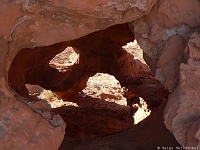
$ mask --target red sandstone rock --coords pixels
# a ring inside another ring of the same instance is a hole
[[[31,48],[39,46],[46,46],[64,41],[72,40],[101,29],[104,29],[112,25],[131,21],[140,17],[148,13],[156,0],[146,1],[142,2],[138,1],[132,1],[126,0],[122,2],[106,0],[102,1],[71,1],[67,0],[61,1],[17,1],[13,0],[9,1],[0,1],[0,17],[2,21],[0,23],[0,94],[0,118],[3,124],[9,118],[10,128],[3,126],[0,133],[0,149],[57,149],[62,140],[64,132],[60,124],[55,128],[45,119],[32,110],[26,105],[20,102],[13,96],[13,92],[10,88],[8,82],[8,71],[14,58],[21,49],[25,48]],[[26,64],[23,63],[21,58],[21,63],[14,66],[19,69],[13,76],[12,78],[15,88],[25,96],[29,96],[26,88],[21,89],[20,87],[25,87],[25,78],[16,78],[21,76],[20,73],[26,72]],[[31,49],[29,50],[31,57],[38,57],[42,60],[47,53],[46,51],[33,56]],[[55,50],[56,54],[52,51],[48,53],[48,58],[44,62],[52,59],[50,58],[60,52]],[[33,65],[37,63],[37,59],[36,62],[30,61],[28,62]],[[15,116],[3,117],[8,114],[12,114]],[[26,63],[30,57],[24,57]],[[51,49],[54,50],[56,46],[63,46],[58,44]],[[28,117],[21,118],[24,113]],[[58,120],[54,120],[55,123],[60,121]],[[33,53],[37,54],[37,50]],[[41,66],[45,66],[44,64],[40,64]],[[13,111],[17,111],[16,115]],[[37,124],[42,125],[37,127]],[[33,129],[35,125],[37,128]]]
[[[200,104],[199,100],[200,94],[200,88],[199,84],[200,82],[199,78],[200,74],[200,61],[198,60],[197,60],[200,47],[200,37],[198,33],[194,33],[188,43],[188,49],[190,50],[190,54],[191,58],[189,59],[187,64],[181,64],[180,69],[180,79],[178,87],[174,91],[169,98],[168,103],[165,109],[165,123],[168,129],[174,134],[176,139],[178,140],[181,145],[188,147],[199,147],[200,145],[199,138],[200,122],[199,124],[200,118]]]
[[[52,121],[56,116],[51,115],[51,117],[48,121],[43,115],[43,117],[38,114],[34,111],[38,111],[42,114],[41,115],[45,113],[43,109],[43,112],[38,108],[33,111],[31,108],[29,107],[25,104],[17,100],[13,105],[12,108],[9,109],[5,111],[0,114],[0,124],[1,128],[0,149],[5,149],[9,150],[18,149],[24,149],[31,150],[36,148],[34,147],[36,147],[41,150],[48,149],[58,149],[59,146],[64,136],[64,130],[65,126],[60,116],[59,120],[62,121],[58,124],[52,123]],[[58,118],[57,121],[58,123]]]
[[[25,86],[26,83],[31,84],[36,84],[41,86],[47,89],[55,91],[68,91],[67,95],[71,96],[75,96],[82,90],[86,87],[87,80],[93,75],[99,72],[103,72],[111,74],[115,76],[120,82],[122,86],[129,84],[139,76],[147,76],[149,73],[148,69],[139,61],[134,60],[132,55],[121,48],[128,42],[135,40],[131,30],[128,26],[128,24],[120,24],[101,31],[92,33],[79,39],[68,42],[58,43],[54,45],[46,47],[42,47],[33,49],[22,49],[15,58],[13,62],[9,71],[9,82],[12,88],[18,93],[23,96],[28,97],[28,92]],[[49,64],[50,61],[54,55],[64,49],[68,46],[72,46],[79,54],[79,61],[75,64],[66,68],[66,72],[61,72],[56,69],[51,67]],[[50,55],[45,55],[47,51]],[[116,34],[120,32],[120,36]]]
[[[198,80],[199,72],[199,62],[198,64],[199,56],[199,34],[193,32],[199,31],[200,21],[200,4],[198,0],[194,1],[186,0],[180,0],[176,1],[170,0],[163,0],[156,3],[149,14],[133,22],[134,26],[136,38],[139,44],[145,53],[145,59],[150,66],[150,67],[156,75],[157,79],[161,81],[172,93],[169,99],[165,112],[165,123],[167,127],[174,135],[180,144],[184,146],[199,146],[199,134],[197,134],[199,129],[198,119],[200,118],[199,113],[200,108],[199,105],[199,78]],[[187,61],[190,56],[188,63]]]
[[[180,64],[183,60],[184,46],[185,48],[184,40],[182,37],[177,35],[170,38],[166,43],[163,49],[163,51],[161,55],[157,64],[158,68],[159,67],[156,71],[156,78],[168,89],[172,92],[178,82],[179,76],[179,68]]]
[[[12,149],[16,148],[25,149],[45,149],[57,149],[62,140],[64,132],[60,124],[55,128],[47,121],[49,117],[49,112],[44,120],[39,112],[36,113],[23,103],[18,101],[9,87],[8,80],[8,71],[14,58],[21,49],[28,51],[28,54],[35,58],[39,56],[41,59],[45,58],[41,67],[37,67],[36,71],[41,71],[45,65],[47,70],[51,72],[45,63],[49,60],[56,54],[63,49],[62,45],[67,45],[64,43],[54,44],[59,42],[73,40],[98,30],[104,29],[112,25],[128,22],[135,20],[134,26],[136,37],[145,54],[147,62],[154,71],[159,79],[169,89],[173,92],[165,110],[165,122],[167,127],[175,136],[178,141],[184,146],[200,146],[199,115],[199,51],[198,33],[193,34],[188,44],[188,49],[190,52],[190,59],[187,64],[188,55],[187,49],[183,51],[192,33],[199,30],[200,22],[199,0],[179,0],[175,1],[171,0],[156,0],[146,1],[113,1],[107,0],[90,2],[86,0],[81,2],[65,0],[63,1],[20,1],[11,0],[9,1],[0,1],[0,16],[1,20],[0,25],[0,114],[2,122],[2,128],[0,134],[0,149]],[[11,73],[15,78],[11,78],[14,88],[20,91],[26,82],[25,78],[17,78],[23,76],[27,70],[27,65],[35,64],[33,60],[24,60],[31,62],[28,64],[20,63],[16,65],[19,70],[15,75]],[[52,44],[56,45],[49,47],[48,56],[44,47],[40,48],[30,49],[39,46],[47,46]],[[179,63],[187,63],[181,65],[179,82],[176,81],[179,74]],[[20,92],[27,96],[26,87]],[[24,115],[34,119],[31,123]],[[123,57],[123,64],[128,65],[125,57]],[[54,72],[54,74],[47,78],[49,79],[58,74]],[[123,72],[124,68],[120,68],[119,72]],[[33,79],[29,73],[29,81]],[[56,79],[53,84],[55,83],[60,86]],[[61,122],[54,119],[54,123]],[[69,85],[69,88],[74,87],[74,85]],[[40,79],[42,85],[41,77],[35,77]],[[38,123],[42,125],[37,128]],[[53,142],[53,138],[58,141]],[[29,144],[27,140],[32,140]],[[45,140],[45,144],[40,142]],[[178,61],[170,61],[174,59]],[[79,84],[85,84],[84,82]]]

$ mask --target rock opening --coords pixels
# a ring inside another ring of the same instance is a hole
[[[9,81],[12,88],[19,94],[24,97],[37,96],[37,98],[46,100],[53,107],[52,111],[61,115],[66,123],[66,134],[61,148],[66,149],[66,144],[68,145],[82,141],[103,137],[126,130],[132,127],[149,115],[151,111],[155,109],[161,104],[165,102],[169,94],[158,81],[156,81],[148,66],[145,63],[143,57],[143,51],[139,48],[132,32],[127,23],[112,26],[104,30],[98,31],[72,41],[59,43],[53,45],[31,49],[22,49],[16,56],[9,71]],[[38,85],[44,88],[39,95],[29,94],[33,85]],[[137,100],[133,98],[137,95]],[[109,75],[113,75],[111,79]],[[109,86],[105,88],[108,84]]]
[[[12,150],[17,149],[52,149],[77,150],[94,150],[105,149],[116,150],[120,149],[133,150],[143,149],[147,150],[164,149],[184,149],[180,145],[190,149],[200,149],[200,144],[199,102],[200,92],[199,86],[200,58],[199,52],[200,46],[200,9],[199,0],[145,0],[141,1],[137,0],[112,0],[94,1],[84,0],[80,1],[60,0],[47,1],[37,0],[32,1],[12,0],[2,0],[0,4],[0,16],[1,20],[0,39],[0,149]],[[141,105],[143,99],[147,105],[147,109],[151,110],[151,114],[141,122],[127,129],[131,122],[127,122],[119,117],[119,111],[107,111],[109,115],[101,117],[120,118],[116,121],[104,119],[113,130],[113,134],[95,119],[94,115],[99,115],[104,112],[94,107],[85,112],[78,98],[91,102],[103,102],[109,106],[112,102],[107,102],[112,96],[106,93],[97,98],[86,95],[87,83],[90,77],[94,77],[96,73],[106,73],[115,77],[123,88],[124,93],[128,106],[121,106],[115,103],[114,105],[124,109],[128,108],[132,111],[126,111],[123,116],[132,115]],[[51,60],[65,50],[68,47],[72,47],[79,56],[73,61],[67,58],[68,66],[63,69],[63,63],[56,67]],[[129,42],[133,42],[135,38],[143,50],[143,56],[149,68],[133,58],[134,51],[130,44],[124,45]],[[83,127],[89,122],[82,119],[89,115],[92,117],[95,123],[92,132]],[[56,99],[61,101],[59,107],[57,101],[51,98],[56,96],[65,97]],[[85,124],[78,125],[78,121],[74,119],[73,114]],[[156,81],[150,72],[149,67],[155,76],[163,85]],[[55,112],[61,113],[66,122]],[[168,98],[169,92],[163,88],[164,87],[171,92]],[[126,130],[118,132],[118,128]],[[102,101],[101,97],[106,99]],[[51,103],[52,107],[47,103]],[[65,129],[69,136],[65,133]]]
[[[79,54],[78,50],[74,48],[69,46],[70,47],[68,47],[63,51],[55,56],[52,60],[51,59],[49,63],[50,67],[51,67],[55,69],[58,69],[60,73],[61,72],[66,72],[66,71],[69,67],[79,63]]]

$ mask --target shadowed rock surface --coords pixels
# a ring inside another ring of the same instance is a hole
[[[142,64],[132,60],[133,58],[130,54],[122,49],[122,46],[128,42],[136,39],[143,50],[145,60],[157,78],[171,93],[167,102],[162,120],[162,114],[164,107],[159,112],[155,111],[150,118],[154,116],[158,115],[159,120],[155,120],[147,119],[137,128],[151,130],[153,129],[147,126],[149,123],[156,124],[160,127],[160,131],[164,131],[166,135],[163,140],[171,136],[165,129],[163,122],[179,143],[183,146],[197,147],[200,148],[200,104],[199,99],[200,87],[199,77],[200,25],[200,4],[199,0],[146,0],[142,1],[134,0],[125,0],[121,1],[115,0],[91,1],[85,0],[80,2],[67,0],[59,1],[42,1],[40,0],[28,1],[5,0],[0,2],[0,16],[1,20],[0,27],[0,129],[0,149],[58,149],[64,137],[65,124],[61,117],[52,113],[48,104],[40,100],[29,97],[25,84],[37,84],[47,89],[58,91],[68,90],[66,97],[75,97],[79,91],[85,88],[88,78],[98,72],[105,72],[113,75],[119,80],[121,85],[129,89],[129,97],[133,92],[146,98],[149,98],[148,87],[147,90],[135,88],[136,84],[140,84],[146,81],[151,74],[145,70]],[[49,61],[57,54],[61,52],[68,46],[72,46],[79,55],[79,60],[62,73],[55,69],[49,66]],[[144,149],[148,147],[138,147],[138,146],[126,142],[120,145],[105,144],[104,141],[98,149]],[[128,137],[133,136],[132,132],[126,131],[115,135],[113,139],[126,135]],[[153,149],[157,144],[152,141],[144,144],[150,145],[148,149]],[[92,141],[90,147],[86,144],[81,148],[96,149],[96,147],[91,145],[97,141]],[[169,141],[174,146],[178,145],[172,136]],[[143,76],[143,80],[139,80],[138,76]],[[147,142],[149,137],[144,138]],[[106,140],[113,140],[105,137]],[[160,141],[161,146],[164,144]],[[138,137],[142,136],[142,132]],[[152,132],[148,135],[153,135]]]

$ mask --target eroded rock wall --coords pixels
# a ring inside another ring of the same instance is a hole
[[[1,14],[0,18],[5,21],[1,22],[2,27],[0,34],[6,41],[9,41],[10,49],[12,49],[11,56],[11,60],[21,48],[30,47],[46,46],[54,44],[59,42],[72,40],[88,34],[95,31],[106,28],[112,25],[117,24],[128,22],[136,19],[148,13],[156,0],[135,1],[125,0],[121,1],[115,0],[111,0],[95,1],[93,2],[86,0],[80,2],[67,0],[61,1],[55,0],[57,1],[49,0],[51,1],[33,0],[34,1],[26,0],[27,1],[19,0],[6,0],[0,2],[0,8]]]
[[[60,42],[72,40],[88,34],[95,31],[106,28],[112,25],[128,22],[138,18],[148,13],[152,7],[156,0],[146,0],[142,2],[136,0],[132,1],[128,0],[121,1],[115,0],[91,1],[86,0],[82,1],[74,1],[68,0],[60,1],[56,0],[52,1],[32,0],[4,0],[0,2],[0,19],[2,20],[0,23],[0,98],[0,116],[1,122],[0,127],[0,149],[57,149],[61,142],[63,137],[64,131],[60,124],[56,126],[50,122],[51,119],[43,119],[36,108],[30,109],[30,106],[25,104],[22,102],[18,100],[9,86],[8,81],[8,71],[14,58],[21,49],[32,48],[42,46],[48,46]],[[30,119],[35,118],[34,122],[30,126]],[[56,122],[63,122],[59,118]],[[24,82],[24,79],[18,79],[20,80]],[[23,69],[24,64],[21,64]]]
[[[180,143],[184,146],[199,146],[199,97],[198,82],[199,66],[198,41],[197,34],[192,33],[199,32],[200,20],[200,4],[199,0],[146,0],[142,1],[134,0],[125,0],[121,1],[115,0],[92,1],[85,0],[80,2],[67,0],[59,1],[25,0],[5,0],[0,2],[0,17],[2,21],[0,23],[0,76],[0,115],[5,116],[22,107],[18,117],[22,114],[41,119],[37,111],[33,111],[28,105],[18,101],[9,87],[8,80],[8,71],[14,58],[21,49],[28,48],[35,50],[34,47],[47,46],[60,42],[73,40],[98,30],[104,29],[112,25],[134,21],[135,34],[137,39],[145,54],[145,59],[155,73],[157,78],[164,84],[166,88],[173,92],[166,107],[165,118],[166,125]],[[59,134],[58,141],[51,147],[56,149],[62,140],[63,130],[60,130],[61,126],[55,128],[46,117],[44,123],[46,127],[40,133],[46,133],[41,136],[41,140],[51,131],[50,141]],[[14,118],[10,117],[1,117],[3,124],[9,118],[11,123],[8,129],[7,125],[2,125],[0,136],[1,138],[6,132],[18,134],[12,131],[15,129]],[[15,136],[8,135],[2,140],[0,139],[0,143],[5,143],[12,140]],[[18,138],[19,142],[14,143],[14,147],[26,146],[27,143]],[[27,120],[21,123],[20,118],[15,121],[25,128],[29,128]],[[40,144],[36,144],[38,141],[34,144],[33,149],[39,149]],[[1,149],[13,148],[3,144]],[[32,134],[40,138],[35,129]],[[27,135],[19,130],[20,134]],[[190,39],[189,43],[187,48],[188,39]]]
[[[1,135],[0,144],[0,149],[5,149],[9,150],[18,149],[22,149],[31,150],[36,148],[40,150],[51,149],[58,149],[64,137],[65,123],[59,115],[53,115],[49,112],[51,108],[48,106],[47,102],[43,101],[37,102],[29,102],[25,104],[21,102],[22,98],[19,98],[12,106],[10,109],[3,111],[0,115],[0,131]]]
[[[179,143],[183,146],[187,146],[200,147],[199,142],[199,131],[200,127],[199,123],[200,117],[200,105],[199,74],[199,49],[200,13],[200,2],[197,0],[179,0],[175,1],[171,0],[158,0],[149,14],[133,22],[135,29],[135,34],[139,44],[144,51],[145,55],[145,59],[156,75],[156,78],[172,93],[167,104],[164,117],[166,126],[174,135]]]
[[[139,77],[143,76],[143,80],[147,79],[150,74],[149,69],[143,64],[139,61],[134,60],[132,55],[122,48],[123,45],[134,40],[134,36],[131,29],[129,27],[129,23],[117,25],[108,28],[104,30],[98,31],[74,40],[67,42],[63,42],[48,46],[41,47],[32,49],[23,49],[18,53],[13,61],[9,71],[9,82],[11,87],[19,94],[23,96],[28,97],[28,92],[24,84],[36,84],[41,86],[48,90],[59,91],[66,91],[65,98],[73,96],[77,96],[79,92],[84,89],[89,78],[95,74],[100,72],[107,73],[114,75],[120,82],[121,86],[131,85],[142,84],[142,81],[140,81]],[[68,47],[68,46],[72,46],[74,50],[75,50],[79,53],[79,57],[75,64],[71,66],[63,68],[62,72],[56,68],[52,68],[49,63],[54,56],[56,54]]]
[[[182,63],[180,66],[180,75],[179,82],[178,86],[170,96],[168,102],[168,103],[165,109],[165,123],[168,128],[169,129],[173,132],[176,138],[180,143],[180,144],[185,146],[188,147],[192,147],[196,146],[200,147],[200,100],[199,102],[200,94],[200,88],[199,84],[200,67],[199,55],[200,49],[200,34],[198,33],[193,33],[190,39],[186,48],[190,53],[190,57],[187,63],[187,64]]]

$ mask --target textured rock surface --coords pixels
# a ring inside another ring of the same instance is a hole
[[[0,2],[0,17],[2,21],[0,23],[0,98],[0,116],[1,121],[0,136],[0,149],[57,149],[62,140],[64,132],[60,124],[56,125],[50,124],[51,120],[42,118],[41,114],[37,111],[33,112],[28,106],[23,103],[18,101],[9,87],[8,80],[8,71],[14,58],[21,49],[26,48],[31,48],[41,46],[48,46],[59,42],[72,40],[98,30],[103,29],[115,24],[128,22],[138,18],[148,13],[156,0],[147,1],[146,0],[142,2],[134,0],[135,1],[126,0],[122,1],[114,0],[92,1],[85,0],[80,2],[67,0],[61,1],[55,0],[57,1],[27,0],[26,1],[20,0],[5,0]],[[21,82],[16,82],[16,89],[21,89],[19,87],[24,86],[24,79],[16,79]],[[16,72],[16,77],[19,77],[19,72],[23,72],[24,64],[21,63],[18,72]],[[43,104],[39,104],[31,109],[35,109]],[[59,120],[52,120],[56,123],[62,121],[58,119]],[[7,118],[9,126],[5,125]],[[26,88],[24,88],[24,93],[27,93]],[[34,119],[30,123],[30,118]],[[57,44],[54,48],[61,45]],[[56,52],[49,52],[52,54]],[[43,55],[41,53],[41,60]]]
[[[180,0],[176,1],[170,0],[160,0],[155,4],[153,8],[149,14],[135,21],[134,22],[135,34],[139,44],[146,54],[146,61],[150,66],[156,73],[157,78],[172,92],[178,83],[177,77],[179,73],[179,66],[181,62],[186,62],[188,58],[188,54],[187,51],[184,51],[186,45],[189,37],[194,31],[199,31],[200,19],[200,11],[199,6],[200,4],[198,0],[194,0],[192,4],[190,0],[186,0],[182,1]]]
[[[28,0],[24,1],[20,0],[12,0],[8,1],[6,0],[0,2],[1,7],[0,8],[1,14],[0,18],[5,21],[1,23],[2,28],[1,29],[0,34],[5,41],[9,41],[10,47],[12,49],[11,56],[11,60],[21,48],[27,47],[31,47],[46,46],[63,41],[67,41],[78,38],[85,35],[100,29],[104,29],[112,25],[122,23],[128,22],[138,18],[148,13],[156,0],[135,1],[125,0],[121,1],[115,0],[110,0],[96,1],[92,2],[87,0],[84,0],[80,2],[67,0],[61,1],[58,0],[54,1],[52,0],[48,1],[36,0],[32,1]]]
[[[200,2],[197,0],[189,1],[191,0],[179,0],[175,1],[171,0],[159,0],[154,6],[149,14],[133,22],[135,31],[135,36],[144,52],[144,57],[147,63],[156,75],[156,77],[168,89],[172,92],[165,110],[165,123],[168,128],[175,136],[181,145],[186,146],[199,146],[199,128],[200,130],[199,121],[200,105],[199,99],[200,95],[199,73],[199,43],[200,39],[198,33],[193,32],[200,32]]]
[[[199,78],[199,34],[196,33],[191,36],[191,34],[200,30],[200,0],[179,0],[175,1],[171,0],[146,0],[142,1],[136,0],[115,0],[91,1],[85,0],[80,2],[67,0],[59,1],[25,0],[5,0],[0,2],[0,17],[2,21],[0,23],[0,103],[0,116],[1,121],[0,135],[2,142],[0,143],[1,149],[13,149],[13,147],[6,147],[7,142],[14,141],[12,146],[26,149],[28,141],[24,140],[25,136],[30,137],[31,133],[33,137],[38,136],[37,131],[42,134],[41,140],[45,140],[49,139],[46,144],[41,146],[39,141],[29,138],[33,144],[34,150],[46,145],[56,149],[62,140],[62,136],[64,132],[61,127],[54,128],[49,118],[42,119],[42,115],[39,111],[33,112],[28,106],[21,102],[17,101],[9,87],[8,82],[8,71],[14,58],[21,49],[30,51],[31,56],[31,50],[37,51],[41,51],[40,60],[47,53],[42,51],[43,48],[30,49],[36,47],[54,45],[49,47],[49,55],[41,66],[48,66],[44,63],[56,54],[63,49],[62,44],[66,46],[65,41],[73,40],[88,34],[108,27],[116,24],[134,21],[134,26],[136,38],[144,51],[145,59],[155,73],[157,78],[172,92],[169,101],[165,110],[165,122],[168,128],[175,136],[178,141],[184,146],[199,146],[200,135],[199,124]],[[37,128],[37,123],[41,123],[42,126],[33,130],[29,126],[30,120],[26,119],[22,122],[23,114],[26,114],[36,120],[35,124]],[[25,83],[25,78],[18,78],[14,89],[20,89]],[[26,72],[25,68],[26,64],[18,64],[20,69],[16,74],[16,77],[20,77],[20,72]],[[24,132],[18,142],[14,142],[18,132]],[[27,130],[21,131],[17,123]],[[32,107],[32,109],[37,109],[40,104]],[[21,92],[27,94],[26,87]],[[57,141],[51,142],[56,135]],[[126,66],[126,60],[124,56],[123,61]],[[75,43],[77,47],[83,45]],[[112,70],[116,75],[119,73]],[[11,115],[14,110],[16,114]],[[124,72],[122,68],[119,72]],[[5,120],[10,118],[10,122]],[[54,48],[59,50],[55,52]],[[51,137],[46,135],[50,133]],[[55,119],[53,122],[58,123]],[[8,125],[3,124],[8,122]],[[12,134],[5,134],[11,132]],[[22,107],[23,109],[17,110]],[[29,128],[31,132],[28,132]]]
[[[45,102],[40,102],[38,105],[37,102],[32,103],[32,102],[27,103],[27,105],[19,101],[16,101],[11,108],[5,111],[0,114],[0,132],[1,136],[0,141],[0,149],[5,149],[9,150],[18,149],[33,149],[36,147],[41,150],[48,149],[58,149],[59,146],[64,136],[65,125],[61,117],[56,115],[52,116],[49,112],[49,108],[47,103],[46,105]],[[33,112],[37,110],[37,113]],[[29,105],[30,107],[26,106]]]
[[[200,72],[200,63],[199,59],[200,43],[200,34],[194,33],[191,37],[191,39],[189,40],[187,49],[189,49],[190,56],[191,58],[189,59],[187,64],[181,64],[180,69],[180,79],[178,87],[174,91],[169,98],[168,103],[165,109],[165,123],[168,129],[170,129],[174,134],[176,138],[180,143],[180,144],[185,146],[188,147],[196,146],[200,147],[200,139],[199,135],[200,127],[200,103],[199,99],[200,95],[200,85],[199,87],[200,79],[199,80]]]
[[[25,83],[34,84],[40,85],[46,89],[57,91],[69,91],[68,96],[73,96],[77,95],[80,91],[84,89],[89,78],[90,77],[99,72],[109,73],[115,76],[119,80],[121,85],[124,86],[131,82],[134,86],[137,83],[134,83],[138,76],[143,76],[144,78],[150,75],[149,69],[144,70],[144,65],[139,61],[135,61],[132,55],[123,49],[122,48],[123,45],[134,40],[134,37],[131,30],[128,26],[128,24],[122,24],[110,27],[107,29],[96,32],[90,34],[75,40],[68,42],[57,43],[57,44],[51,46],[43,47],[32,49],[24,49],[19,52],[13,61],[13,62],[9,71],[9,82],[12,88],[18,93],[23,96],[28,96],[28,92],[25,86]],[[51,68],[48,62],[53,58],[55,54],[65,49],[68,46],[72,46],[79,54],[79,59],[75,64],[60,71],[54,68]],[[49,55],[46,55],[47,51]]]

